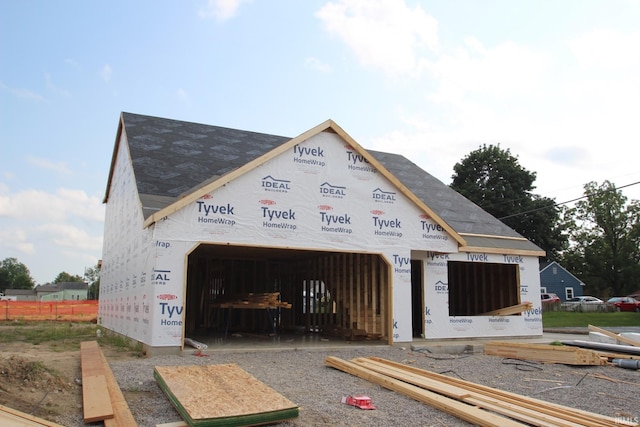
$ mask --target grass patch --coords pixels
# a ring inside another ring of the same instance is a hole
[[[55,351],[79,350],[81,342],[97,340],[101,346],[108,346],[113,349],[125,352],[132,352],[139,356],[144,354],[142,344],[133,341],[126,337],[112,333],[107,333],[102,329],[99,338],[97,333],[99,326],[92,323],[77,323],[46,321],[18,322],[12,321],[0,322],[0,344],[4,343],[23,342],[35,345],[45,345]]]
[[[591,324],[595,326],[604,327],[635,326],[640,326],[640,314],[633,312],[577,312],[555,311],[543,312],[542,318],[543,322],[543,327],[547,328],[554,327],[586,327]]]

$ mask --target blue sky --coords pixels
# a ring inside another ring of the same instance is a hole
[[[640,181],[640,0],[493,1],[319,0],[120,1],[23,1],[0,1],[0,260],[11,256],[26,264],[37,284],[51,282],[60,271],[81,275],[101,258],[105,189],[119,115],[123,111],[293,137],[330,118],[366,148],[403,154],[448,185],[456,163],[483,144],[498,144],[519,158],[520,165],[537,174],[536,193],[562,202],[581,196],[585,182],[609,180],[620,186]],[[640,184],[621,190],[629,199],[640,199]]]

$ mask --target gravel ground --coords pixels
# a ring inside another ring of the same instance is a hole
[[[129,361],[115,361],[110,364],[135,418],[141,427],[177,421],[181,418],[157,384],[153,376],[154,366],[167,366],[235,363],[248,372],[299,406],[299,417],[279,424],[287,426],[469,426],[464,421],[399,394],[325,365],[325,357],[331,355],[347,360],[356,357],[376,356],[485,385],[609,416],[637,420],[640,416],[640,372],[612,366],[592,367],[579,367],[518,361],[480,354],[436,354],[425,351],[413,351],[410,347],[395,346],[356,347],[343,350],[301,350],[213,353],[203,357],[190,354],[179,356],[158,356]],[[340,403],[343,396],[360,394],[370,396],[377,410],[364,410]],[[86,426],[81,419],[71,417],[57,421],[66,426]]]

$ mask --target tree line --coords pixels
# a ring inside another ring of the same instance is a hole
[[[509,149],[503,149],[498,145],[484,145],[473,151],[454,166],[451,187],[534,243],[546,252],[545,261],[556,261],[585,284],[587,293],[604,297],[628,295],[640,289],[640,200],[628,200],[623,194],[622,190],[609,181],[585,183],[583,196],[572,201],[573,207],[533,193],[536,173],[528,171],[519,164],[517,156],[513,156]]]
[[[33,289],[36,285],[26,265],[20,262],[14,257],[8,257],[0,262],[0,293],[4,293],[6,289],[24,289],[28,290]],[[64,271],[58,274],[51,282],[53,284],[65,282],[76,282],[87,283],[89,287],[88,292],[88,299],[98,299],[100,279],[100,269],[98,264],[95,267],[87,268],[83,277],[78,275],[73,275]]]
[[[450,187],[476,204],[534,243],[547,253],[542,261],[556,261],[584,283],[588,293],[601,296],[623,296],[640,289],[640,201],[627,199],[619,188],[609,181],[601,183],[591,182],[584,185],[584,195],[570,202],[576,202],[571,206],[534,193],[536,173],[527,170],[520,165],[517,156],[512,155],[509,149],[503,149],[498,145],[485,145],[470,153],[455,165]],[[0,263],[0,293],[7,289],[32,289],[35,285],[27,267],[15,258],[7,258]],[[62,272],[51,282],[88,282],[90,298],[98,298],[101,269],[97,266],[87,269],[83,277]]]

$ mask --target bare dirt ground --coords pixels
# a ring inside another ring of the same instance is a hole
[[[46,342],[34,344],[17,340],[9,343],[5,342],[0,343],[0,404],[40,418],[53,419],[56,415],[82,412],[82,392],[79,345],[75,343]],[[106,346],[101,348],[108,360],[118,360],[135,359],[138,357],[132,352],[124,351],[120,348]],[[3,325],[0,328],[0,334],[10,333],[11,327]]]

